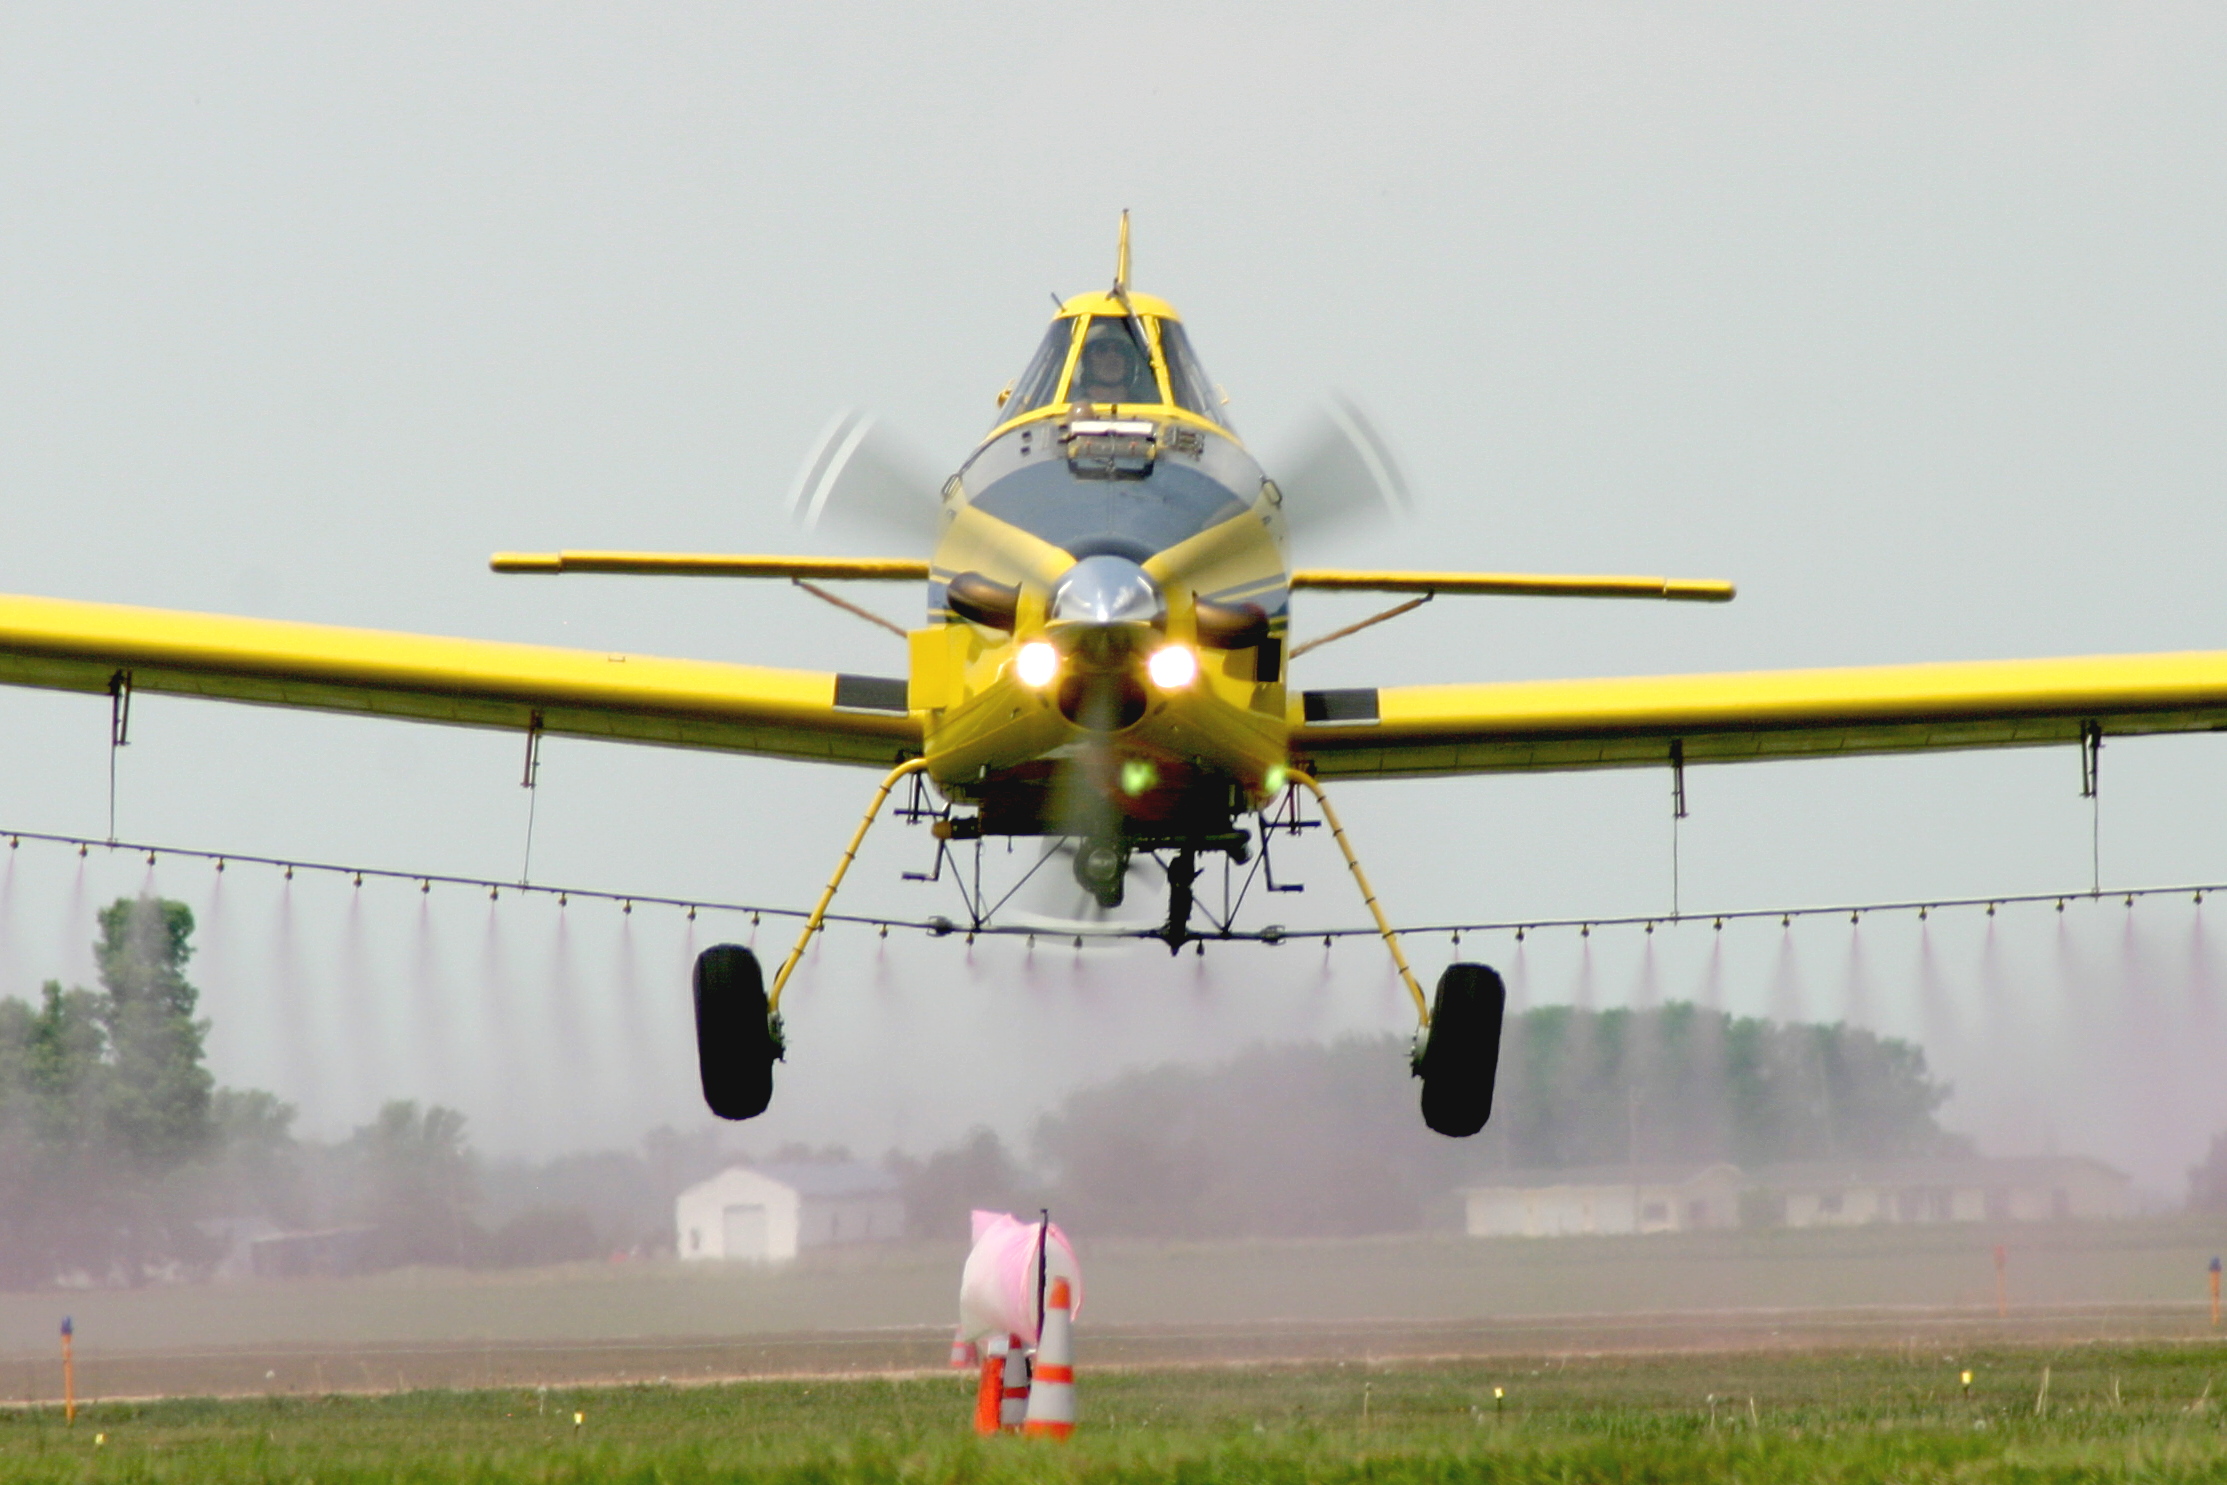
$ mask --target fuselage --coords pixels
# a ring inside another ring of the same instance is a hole
[[[1001,399],[1003,418],[946,486],[929,593],[929,625],[913,639],[912,705],[926,712],[928,772],[948,799],[975,806],[983,834],[1106,834],[1144,843],[1211,835],[1282,788],[1287,742],[1284,664],[1290,572],[1280,494],[1220,415],[1220,396],[1202,377],[1172,308],[1146,295],[1105,293],[1067,301],[1028,370]]]

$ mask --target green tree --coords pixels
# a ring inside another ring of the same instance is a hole
[[[470,1214],[478,1199],[477,1181],[463,1113],[437,1105],[422,1108],[413,1100],[392,1100],[383,1105],[373,1123],[356,1129],[348,1145],[359,1170],[357,1216],[375,1229],[366,1258],[376,1268],[410,1263],[466,1263],[478,1258],[484,1239]]]
[[[288,1225],[305,1226],[310,1220],[300,1148],[291,1131],[298,1110],[268,1091],[219,1088],[212,1092],[210,1110],[214,1133],[212,1154],[198,1173],[204,1188],[205,1204],[214,1213],[239,1216],[260,1215]]]
[[[200,1264],[218,1255],[194,1220],[204,1214],[190,1169],[213,1152],[217,1130],[211,1109],[214,1080],[204,1065],[207,1022],[195,1018],[199,992],[183,977],[195,920],[186,904],[146,897],[118,900],[98,915],[101,936],[94,946],[103,993],[93,1003],[107,1040],[101,1083],[99,1144],[105,1169],[118,1198],[112,1266],[137,1283],[150,1265],[171,1260]]]
[[[1027,1206],[1023,1199],[1024,1177],[994,1131],[978,1126],[957,1145],[920,1159],[892,1153],[884,1163],[900,1183],[908,1228],[914,1236],[958,1241],[968,1237],[972,1209],[1011,1210]]]
[[[197,1221],[221,1209],[231,1192],[214,1174],[228,1165],[235,1135],[272,1157],[291,1142],[285,1127],[292,1113],[267,1094],[221,1095],[204,1063],[208,1022],[196,1018],[198,992],[184,976],[195,921],[185,904],[151,898],[119,899],[99,914],[95,951],[100,990],[44,985],[38,1005],[0,999],[0,1281],[16,1287],[70,1273],[137,1283],[159,1266],[203,1264],[218,1256]]]
[[[1563,1006],[1541,1007],[1509,1020],[1504,1041],[1495,1119],[1480,1143],[1507,1166],[1550,1167],[1644,1160],[1726,1159],[1739,1163],[1839,1157],[1888,1158],[1943,1153],[1955,1143],[1939,1129],[1934,1115],[1951,1090],[1931,1077],[1921,1048],[1843,1024],[1792,1023],[1734,1016],[1679,1003],[1657,1009],[1592,1011]]]
[[[96,1010],[108,1038],[106,1125],[120,1152],[143,1174],[156,1179],[209,1152],[216,1127],[210,1111],[214,1080],[203,1064],[208,1022],[194,1019],[199,993],[183,976],[195,920],[189,908],[180,902],[144,898],[120,899],[98,915],[101,935],[94,948],[103,991]]]
[[[0,1212],[0,1272],[11,1286],[39,1282],[70,1266],[106,1278],[116,1249],[119,1190],[104,1178],[102,1102],[106,1089],[106,1035],[95,994],[47,982],[37,1009],[13,998],[0,1004],[0,1159],[4,1159],[5,1212]]]

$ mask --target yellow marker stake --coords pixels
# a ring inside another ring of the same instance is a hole
[[[1381,908],[1363,869],[1347,840],[1341,824],[1325,793],[1317,782],[1305,773],[1294,769],[1289,771],[1288,778],[1306,787],[1313,795],[1333,833],[1333,838],[1344,856],[1356,883],[1417,1009],[1422,1026],[1427,1029],[1430,1023],[1429,1004],[1407,960],[1396,933]]]
[[[926,768],[926,758],[916,758],[895,768],[883,779],[836,869],[811,913],[797,942],[776,974],[768,999],[768,1016],[777,1013],[782,992],[814,935],[820,931],[825,915],[859,848],[888,796],[899,781]]]
[[[75,1407],[73,1343],[74,1327],[72,1318],[65,1316],[61,1323],[60,1332],[65,1400],[65,1420],[67,1425],[74,1425]]]

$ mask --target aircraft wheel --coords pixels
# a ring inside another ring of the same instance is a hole
[[[706,1103],[717,1116],[731,1120],[749,1119],[763,1112],[771,1100],[774,1064],[784,1053],[778,1025],[769,1015],[761,968],[755,954],[746,947],[724,944],[709,947],[698,956],[694,970],[694,1001],[701,1084]]]
[[[1472,1135],[1485,1125],[1491,1112],[1506,999],[1505,985],[1497,972],[1485,965],[1456,963],[1444,970],[1437,987],[1427,1039],[1413,1066],[1422,1083],[1421,1106],[1425,1124],[1434,1131],[1454,1138]]]

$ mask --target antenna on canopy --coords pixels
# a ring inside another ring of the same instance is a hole
[[[1129,299],[1128,287],[1130,265],[1129,210],[1125,207],[1121,213],[1118,238],[1116,277],[1109,294],[1121,307],[1137,352],[1150,365],[1154,364],[1153,343],[1147,337],[1143,324]],[[1153,375],[1158,376],[1157,367]]]

